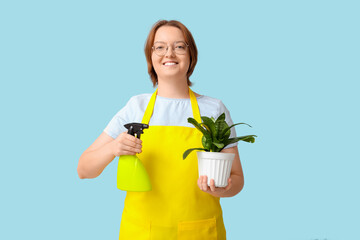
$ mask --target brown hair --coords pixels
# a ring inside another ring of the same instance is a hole
[[[197,56],[198,54],[196,45],[192,35],[190,31],[181,22],[174,20],[166,21],[168,20],[160,20],[153,25],[150,31],[146,41],[144,50],[147,62],[148,70],[150,77],[154,87],[155,87],[158,81],[158,78],[152,64],[152,48],[154,41],[156,32],[160,27],[165,26],[169,26],[176,27],[181,30],[184,36],[185,40],[188,45],[190,56],[190,65],[187,74],[187,80],[188,86],[191,86],[192,84],[189,78],[193,72],[197,61]]]

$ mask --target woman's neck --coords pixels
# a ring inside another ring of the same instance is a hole
[[[175,98],[179,99],[184,98],[189,98],[189,88],[186,80],[184,81],[165,81],[159,80],[158,83],[158,90],[157,95],[162,97],[171,98]]]

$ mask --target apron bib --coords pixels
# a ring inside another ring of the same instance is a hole
[[[226,239],[226,235],[219,198],[213,196],[200,190],[197,185],[198,173],[198,168],[196,152],[194,150],[184,161],[182,158],[183,152],[189,148],[202,147],[201,140],[202,136],[201,132],[194,128],[179,126],[150,126],[141,137],[142,141],[142,153],[138,155],[149,175],[152,186],[152,191],[144,192],[127,192],[120,228],[119,240],[189,240],[193,239],[220,240]],[[152,96],[141,123],[148,124],[154,109],[157,89]],[[200,114],[195,94],[189,89],[193,116],[197,121],[201,122]]]

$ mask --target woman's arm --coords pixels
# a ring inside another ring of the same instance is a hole
[[[141,152],[141,145],[142,141],[129,134],[125,132],[122,133],[115,139],[103,132],[94,142],[80,157],[77,170],[78,174],[81,179],[88,178],[94,178],[100,175],[105,168],[116,156],[125,155],[134,155]]]
[[[210,182],[210,186],[207,185],[207,176],[202,176],[198,179],[198,183],[199,187],[202,191],[206,192],[216,197],[230,197],[234,196],[239,193],[242,189],[244,185],[244,177],[237,146],[236,147],[226,148],[228,149],[224,149],[220,152],[229,153],[234,153],[235,157],[233,161],[230,177],[228,181],[228,185],[224,188],[219,188],[215,187],[214,182],[212,179]]]

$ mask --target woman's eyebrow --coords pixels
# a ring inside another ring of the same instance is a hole
[[[155,41],[154,44],[157,43],[166,43],[168,42],[160,41]],[[186,42],[182,40],[177,40],[179,41],[175,41],[172,43],[182,42]]]

